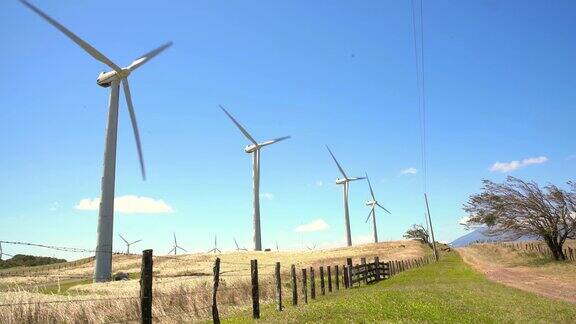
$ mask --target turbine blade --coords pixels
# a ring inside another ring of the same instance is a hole
[[[128,70],[132,71],[134,70],[156,56],[167,48],[171,46],[173,43],[169,42],[145,54],[139,58],[133,61],[127,68]]]
[[[238,244],[235,238],[234,237],[234,241],[237,249],[238,251],[239,248]]]
[[[372,189],[371,184],[368,176],[366,172],[366,177],[370,190],[370,191],[373,201],[376,201],[375,195],[373,191],[373,187]]]
[[[254,145],[258,145],[258,144],[255,139],[251,136],[241,124],[237,121],[236,120],[222,105],[219,105],[219,106],[223,111],[232,121],[240,130],[248,140],[250,140]]]
[[[189,252],[187,250],[179,246],[176,247],[186,252]]]
[[[348,178],[343,169],[337,160],[332,152],[328,146],[326,146],[329,152],[336,164],[339,170],[346,180]]]
[[[123,236],[119,234],[120,238],[127,244],[128,244],[128,242]]]
[[[146,180],[146,176],[145,171],[144,162],[141,144],[138,127],[134,109],[133,107],[130,90],[128,80],[126,77],[122,81],[125,96],[127,103],[128,109],[135,138],[138,154],[141,172],[143,180]]]
[[[347,178],[347,180],[352,181],[360,180],[367,179],[364,177],[350,177],[352,178]]]
[[[169,251],[168,254],[170,254],[177,248],[175,247]]]
[[[384,210],[389,214],[391,214],[391,212],[389,211],[384,207],[378,203],[376,203],[377,205],[378,206]]]
[[[175,246],[177,246],[177,243],[175,233],[173,233]]]
[[[285,136],[283,137],[282,137],[267,141],[260,144],[258,145],[261,146],[265,146],[273,144],[287,139],[291,138],[291,136]]]
[[[65,27],[26,0],[20,0],[23,4],[35,12],[46,20],[55,27],[66,35],[89,54],[97,60],[107,65],[113,69],[117,72],[120,73],[122,69],[101,53],[89,44],[80,38]]]
[[[131,245],[139,242],[143,240],[140,239],[135,241],[129,244],[131,244]]]
[[[367,223],[370,218],[373,214],[374,208],[374,206],[372,206],[372,208],[370,210],[368,217],[366,218],[365,223]]]

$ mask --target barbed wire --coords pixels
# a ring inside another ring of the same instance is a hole
[[[107,301],[127,300],[132,299],[139,299],[139,297],[117,297],[113,298],[104,298],[82,299],[70,299],[64,300],[42,301],[21,302],[17,303],[8,303],[0,304],[0,307],[16,306],[33,305],[64,303],[83,302]]]
[[[128,253],[124,252],[114,251],[100,250],[96,250],[83,248],[71,247],[57,246],[34,243],[17,241],[6,241],[0,240],[0,243],[5,244],[19,245],[37,247],[66,252],[81,253],[108,253],[122,255],[132,255],[136,256],[141,254]]]

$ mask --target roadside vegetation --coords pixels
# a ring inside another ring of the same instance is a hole
[[[456,252],[445,253],[439,262],[405,272],[377,284],[343,291],[317,299],[304,306],[293,307],[289,306],[282,312],[277,312],[271,307],[265,307],[261,317],[262,322],[389,322],[466,323],[488,322],[493,323],[532,323],[537,322],[572,323],[576,322],[576,308],[573,304],[549,299],[490,281],[464,263]],[[228,319],[228,322],[252,322],[247,314]]]

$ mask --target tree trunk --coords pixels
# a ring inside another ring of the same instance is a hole
[[[563,252],[563,244],[559,243],[557,238],[548,236],[549,237],[544,237],[544,239],[547,245],[550,250],[553,257],[556,261],[564,260],[567,258],[566,257]]]

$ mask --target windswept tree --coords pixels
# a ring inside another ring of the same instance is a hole
[[[431,246],[430,238],[427,230],[420,224],[413,224],[406,232],[404,235],[404,238],[411,239],[415,239],[419,240],[428,245]]]
[[[576,238],[576,183],[568,182],[568,190],[562,189],[550,183],[541,189],[535,182],[528,182],[509,176],[504,183],[500,184],[487,180],[483,180],[483,191],[479,194],[470,196],[468,203],[464,205],[464,209],[470,217],[465,226],[469,227],[483,225],[487,226],[486,235],[504,235],[508,238],[514,240],[526,235],[538,237],[545,241],[555,260],[565,260],[566,257],[563,252],[563,245],[567,239]]]

